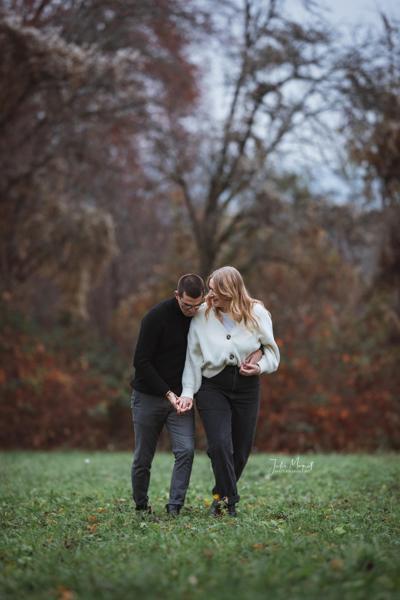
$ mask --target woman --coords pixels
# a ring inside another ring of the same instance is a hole
[[[278,368],[280,357],[279,350],[273,336],[271,316],[261,302],[250,297],[238,270],[230,266],[225,266],[213,272],[207,280],[209,292],[206,301],[192,321],[190,326],[185,366],[182,381],[183,390],[181,399],[183,406],[190,405],[195,393],[197,406],[206,432],[208,444],[208,454],[211,460],[215,479],[211,512],[215,516],[221,514],[221,508],[226,507],[229,515],[236,516],[235,506],[239,499],[237,484],[249,457],[254,437],[259,407],[259,374],[272,373]],[[246,361],[246,357],[262,346],[261,359],[256,364]]]

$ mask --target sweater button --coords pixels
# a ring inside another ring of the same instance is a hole
[[[229,358],[232,360],[234,359],[234,354],[230,354]]]
[[[229,333],[226,337],[228,340],[231,339],[231,335]]]

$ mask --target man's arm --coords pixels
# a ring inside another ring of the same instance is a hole
[[[247,356],[244,362],[248,364],[254,364],[258,363],[261,359],[263,355],[263,350],[260,348]]]
[[[168,385],[159,374],[155,368],[153,362],[157,347],[160,342],[163,326],[162,321],[157,314],[150,312],[144,318],[141,325],[134,356],[133,365],[140,375],[144,379],[150,391],[156,395],[165,396],[170,389]]]

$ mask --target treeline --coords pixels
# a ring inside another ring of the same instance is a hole
[[[299,20],[289,14],[284,2],[248,0],[213,3],[181,0],[135,2],[17,0],[0,2],[0,251],[2,390],[0,437],[4,446],[32,447],[130,445],[128,398],[131,355],[141,317],[150,305],[172,293],[179,274],[193,270],[205,275],[221,264],[233,264],[242,271],[253,295],[262,299],[271,311],[282,354],[281,370],[265,379],[257,448],[279,450],[399,448],[400,230],[400,68],[399,24],[382,13],[373,32],[360,30],[347,42],[323,20],[315,6]],[[344,190],[340,203],[306,174],[307,159],[329,161]],[[222,83],[207,76],[211,54],[225,73]],[[304,171],[290,172],[288,154],[303,156]],[[219,87],[210,100],[207,89],[210,82]]]

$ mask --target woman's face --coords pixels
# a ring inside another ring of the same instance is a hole
[[[228,308],[228,302],[220,296],[216,292],[214,287],[213,278],[211,278],[208,285],[209,292],[208,293],[208,297],[211,301],[213,308],[218,308],[224,311]]]

